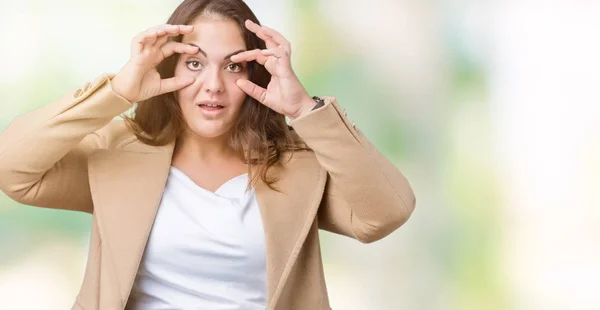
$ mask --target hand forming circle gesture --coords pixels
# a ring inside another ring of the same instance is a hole
[[[302,85],[292,68],[291,63],[291,45],[280,33],[270,28],[259,25],[247,19],[245,24],[248,30],[254,33],[261,39],[265,41],[267,49],[263,50],[258,49],[242,52],[231,57],[232,62],[255,61],[264,66],[272,76],[267,88],[265,89],[246,79],[241,79],[237,81],[237,85],[250,96],[277,112],[294,119],[307,112],[314,107],[315,103]]]
[[[168,41],[168,38],[182,34],[190,34],[193,30],[193,26],[185,25],[174,25],[164,24],[142,32],[132,39],[131,44],[131,55],[130,59],[124,67],[116,74],[111,83],[114,91],[126,99],[132,102],[138,102],[162,94],[175,91],[191,84],[195,81],[193,77],[186,76],[163,79],[157,71],[156,66],[168,57],[176,53],[183,53],[194,54],[198,52],[198,48],[194,46],[174,41]]]

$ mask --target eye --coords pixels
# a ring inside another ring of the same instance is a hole
[[[202,69],[203,66],[202,65],[199,61],[195,60],[189,60],[185,62],[188,68],[194,71],[198,71],[198,70]],[[194,68],[190,66],[191,65],[195,66],[194,67]]]
[[[227,66],[227,69],[232,72],[235,73],[241,72],[243,70],[243,66],[240,64],[236,63],[232,63]]]

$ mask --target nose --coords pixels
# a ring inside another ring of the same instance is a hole
[[[204,83],[203,87],[205,92],[210,93],[220,93],[224,91],[224,83],[222,79],[221,70],[215,69],[217,68],[209,69],[207,68],[205,72],[206,74],[204,78]]]

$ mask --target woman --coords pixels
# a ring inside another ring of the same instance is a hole
[[[141,33],[132,40],[130,61],[115,75],[104,75],[44,107],[15,119],[0,136],[0,189],[13,199],[27,205],[90,212],[93,216],[90,249],[84,279],[73,309],[330,309],[322,268],[318,228],[345,235],[366,243],[385,237],[404,223],[415,207],[415,197],[405,178],[346,118],[334,98],[311,98],[290,67],[290,43],[277,31],[263,26],[242,0],[185,0],[164,24]],[[136,102],[134,115],[112,120],[133,107]]]

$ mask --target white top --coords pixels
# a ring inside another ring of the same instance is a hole
[[[236,309],[254,310],[266,308],[266,272],[264,232],[254,189],[246,192],[248,173],[231,179],[214,192],[209,191],[196,185],[186,174],[172,166],[154,224],[133,286],[127,309],[136,310],[178,309],[205,309],[209,310]]]

